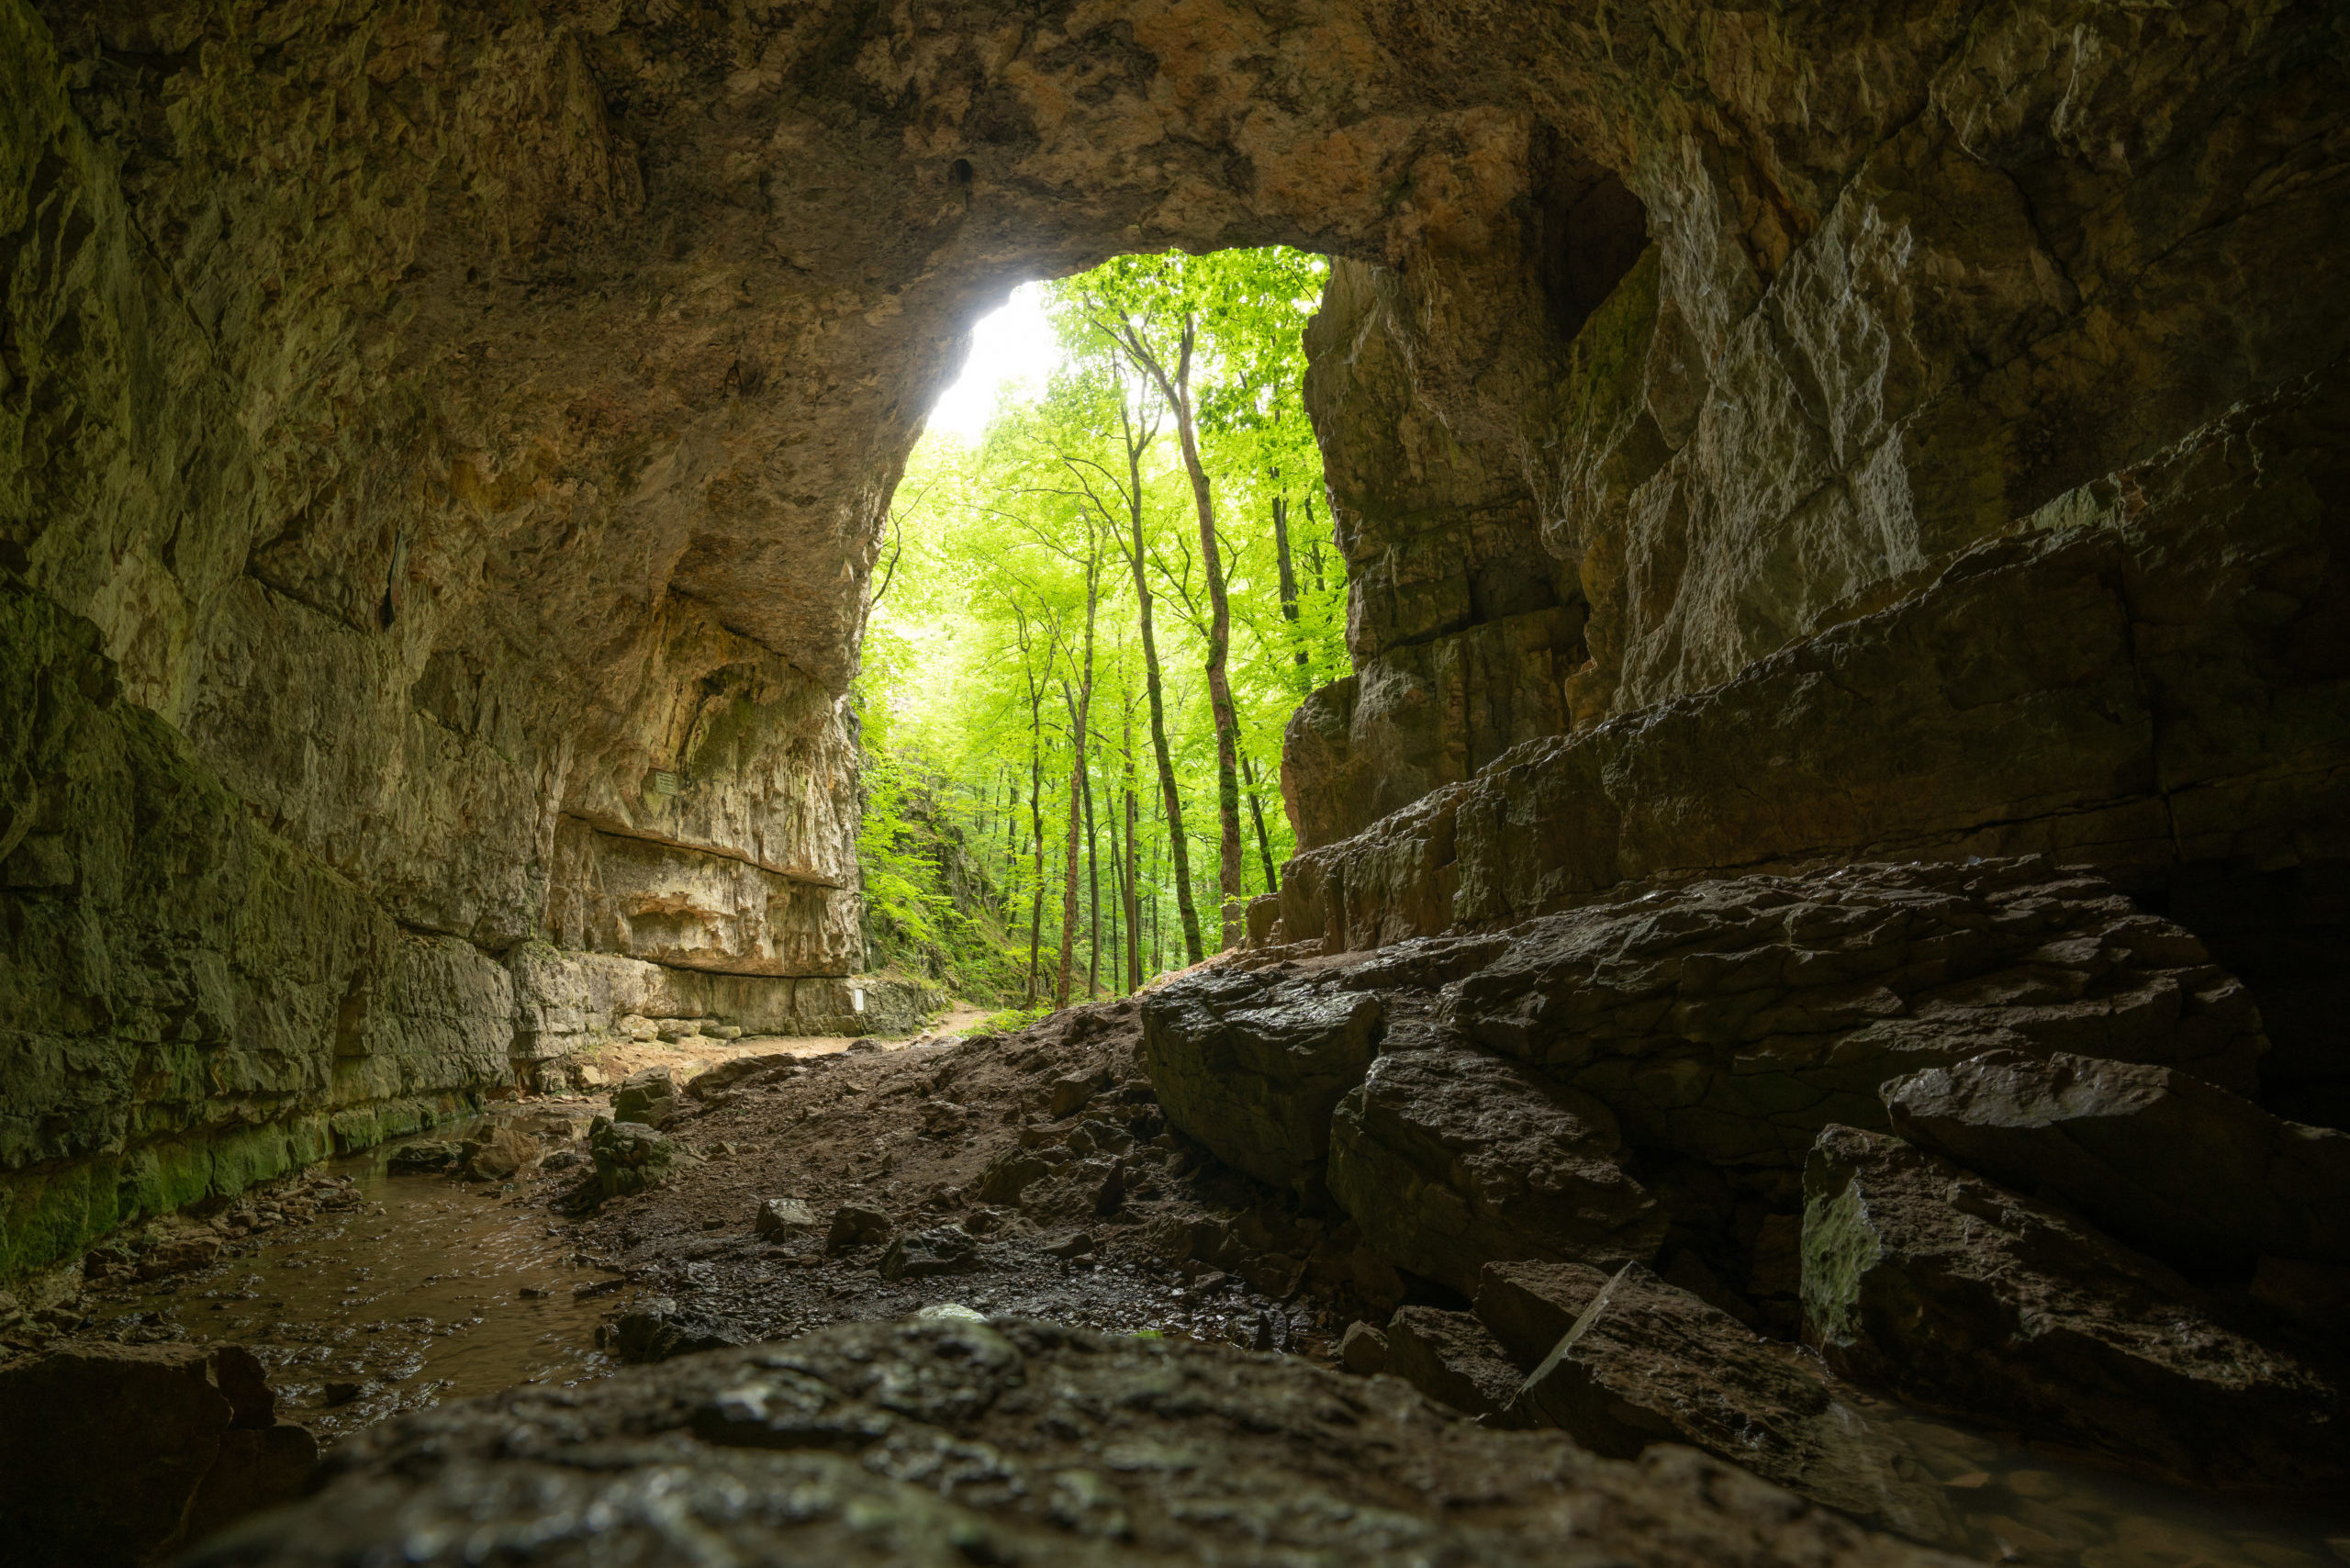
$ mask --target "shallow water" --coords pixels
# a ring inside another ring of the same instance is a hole
[[[1929,1544],[1987,1562],[2030,1564],[2033,1568],[2340,1568],[2350,1562],[2350,1499],[2339,1505],[2207,1495],[2174,1488],[2004,1435],[1982,1433],[1846,1389],[1848,1400],[1897,1443],[1949,1505],[1948,1529],[1942,1532],[1915,1532]]]
[[[594,1348],[596,1329],[620,1281],[585,1260],[545,1200],[561,1183],[465,1184],[442,1176],[389,1173],[383,1148],[322,1168],[352,1182],[361,1205],[263,1233],[243,1244],[247,1251],[196,1272],[106,1295],[100,1320],[135,1336],[233,1341],[250,1347],[269,1367],[287,1416],[310,1427],[326,1442],[402,1411],[529,1383],[573,1383],[608,1372],[611,1361]]]

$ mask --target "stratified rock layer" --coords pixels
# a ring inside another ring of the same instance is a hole
[[[1897,1564],[1947,1561],[1875,1536],[1705,1457],[1681,1450],[1636,1466],[1594,1458],[1555,1435],[1494,1433],[1456,1420],[1395,1380],[1360,1382],[1295,1361],[1203,1346],[1115,1338],[1017,1319],[947,1321],[845,1326],[782,1343],[693,1357],[562,1392],[527,1391],[434,1408],[337,1447],[319,1495],[214,1541],[191,1561],[214,1567],[339,1563],[379,1542],[400,1541],[411,1562],[456,1564],[510,1549],[546,1562],[701,1562],[715,1550],[752,1562],[1078,1563],[1286,1562],[1567,1563],[1606,1558],[1643,1567]]]

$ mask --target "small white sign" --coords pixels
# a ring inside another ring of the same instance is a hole
[[[861,1014],[865,1011],[866,994],[863,989],[852,988],[852,994],[853,1012]]]

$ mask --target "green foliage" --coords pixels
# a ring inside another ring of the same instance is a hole
[[[1294,845],[1278,789],[1281,733],[1300,697],[1349,670],[1343,638],[1346,571],[1332,543],[1321,464],[1300,398],[1304,332],[1327,266],[1318,258],[1275,250],[1122,259],[1048,287],[1047,308],[1065,358],[1046,386],[1004,399],[978,443],[934,434],[913,454],[895,502],[856,700],[864,727],[866,809],[859,839],[873,937],[883,952],[979,995],[1026,1006],[1048,997],[1060,941],[1072,786],[1080,821],[1074,994],[1126,991],[1124,901],[1129,790],[1139,834],[1132,862],[1145,977],[1185,961],[1152,745],[1131,549],[1137,505],[1168,734],[1199,909],[1216,905],[1216,751],[1203,673],[1208,607],[1196,511],[1164,393],[1119,343],[1129,331],[1162,355],[1179,355],[1191,323],[1191,386],[1233,622],[1228,673],[1239,722],[1249,892],[1261,892]],[[1286,531],[1292,571],[1284,592],[1279,534]],[[1073,749],[1080,714],[1088,735],[1081,771]]]

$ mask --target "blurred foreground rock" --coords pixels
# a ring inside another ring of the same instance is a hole
[[[0,1553],[12,1563],[106,1568],[153,1562],[238,1519],[300,1495],[318,1463],[318,1447],[306,1428],[276,1418],[274,1398],[254,1357],[238,1347],[139,1346],[74,1342],[0,1369]]]
[[[1112,1338],[1021,1319],[948,1319],[835,1327],[795,1340],[692,1358],[572,1389],[526,1389],[402,1417],[335,1450],[320,1495],[210,1542],[189,1560],[204,1568],[341,1568],[393,1541],[414,1568],[498,1561],[697,1565],[718,1562],[931,1564],[1219,1563],[1617,1563],[1642,1568],[1882,1568],[1951,1561],[1888,1540],[1692,1450],[1668,1448],[1635,1464],[1595,1458],[1556,1435],[1494,1432],[1460,1421],[1394,1380],[1362,1382],[1292,1360],[1198,1345]]]

